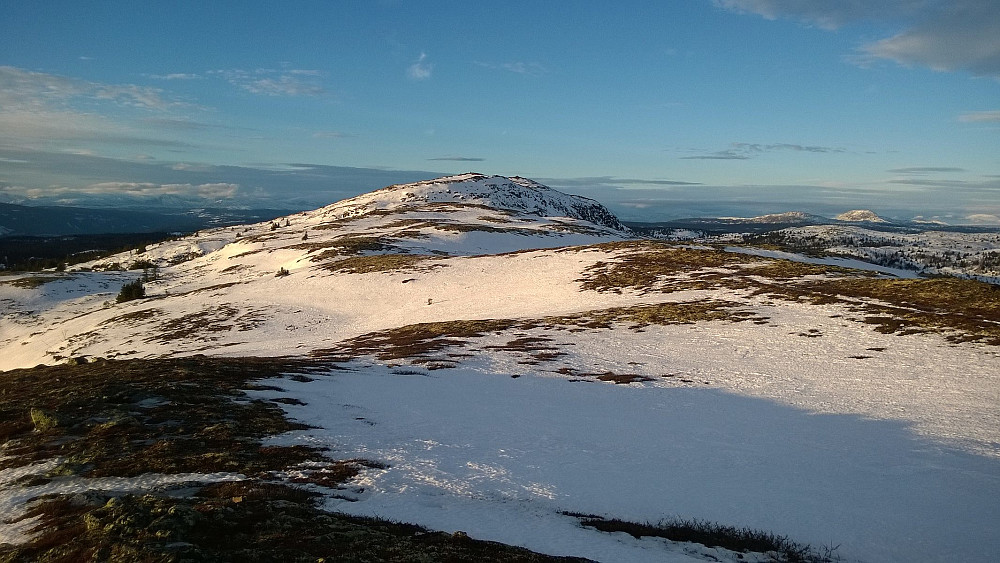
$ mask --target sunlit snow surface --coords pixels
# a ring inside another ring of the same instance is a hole
[[[24,275],[0,277],[0,369],[27,367],[83,354],[123,359],[204,353],[219,355],[303,356],[365,334],[415,323],[473,319],[532,319],[641,304],[719,300],[735,303],[767,323],[717,321],[680,325],[567,330],[542,325],[483,334],[451,349],[454,368],[431,370],[400,360],[355,359],[311,382],[274,381],[284,392],[255,393],[268,398],[295,397],[307,404],[281,406],[314,429],[274,438],[276,442],[324,445],[338,459],[364,458],[389,464],[386,470],[367,469],[326,503],[330,509],[389,518],[524,546],[546,553],[576,555],[607,561],[739,560],[725,551],[581,528],[564,510],[646,522],[677,516],[761,529],[817,546],[837,546],[845,561],[991,561],[1000,549],[1000,356],[996,347],[973,343],[953,344],[939,334],[898,336],[879,333],[841,304],[818,305],[761,297],[731,289],[601,292],[580,290],[585,269],[621,256],[608,247],[558,248],[621,240],[629,235],[575,219],[489,211],[476,196],[491,179],[468,178],[446,184],[449,195],[426,183],[414,193],[435,205],[405,210],[419,198],[367,196],[272,223],[207,231],[115,259],[125,264],[143,257],[164,264],[142,300],[113,304],[118,288],[142,272],[45,273],[59,280],[25,286]],[[323,252],[359,237],[376,237],[393,248],[365,252],[434,256],[410,269],[356,273],[325,269],[343,256],[321,257]],[[563,355],[533,364],[504,345],[515,338],[543,338]],[[619,386],[571,375],[609,371],[647,376],[649,380]],[[0,501],[13,508],[29,493],[0,476]],[[544,194],[538,210],[574,203]],[[527,186],[511,181],[511,194]],[[748,264],[768,258],[747,254]]]
[[[800,337],[802,345],[778,348],[748,334],[761,329],[718,323],[688,327],[666,327],[641,333],[646,345],[635,347],[639,335],[616,342],[616,332],[575,337],[571,355],[556,365],[590,364],[594,371],[643,360],[636,372],[671,370],[695,379],[677,384],[674,379],[625,385],[570,380],[539,368],[526,369],[500,357],[479,356],[462,368],[429,371],[356,363],[352,373],[336,372],[310,383],[276,382],[308,405],[285,407],[292,416],[320,429],[287,436],[278,441],[329,446],[337,457],[387,461],[389,470],[366,470],[354,484],[365,491],[345,494],[356,501],[330,500],[330,509],[409,521],[520,545],[548,553],[584,556],[604,561],[664,561],[664,549],[680,562],[690,555],[675,547],[582,529],[561,511],[589,513],[644,522],[677,516],[780,531],[801,542],[840,547],[838,553],[848,561],[987,561],[1000,547],[994,524],[1000,520],[1000,466],[996,396],[976,397],[977,390],[997,389],[995,356],[977,351],[942,365],[941,342],[921,336],[896,344],[903,347],[863,369],[848,354],[889,336],[866,337],[830,321],[825,345]]]

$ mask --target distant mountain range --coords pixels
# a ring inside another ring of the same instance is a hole
[[[675,231],[699,231],[710,235],[730,233],[760,233],[794,227],[829,225],[853,225],[881,231],[916,232],[933,230],[963,232],[996,231],[997,227],[975,226],[957,226],[935,221],[902,221],[883,218],[871,210],[850,210],[832,218],[798,211],[749,217],[695,217],[656,222],[624,222],[627,226],[639,234],[654,236]]]
[[[122,233],[177,232],[190,232],[205,228],[263,221],[287,214],[287,210],[207,208],[185,209],[103,209],[55,206],[28,206],[0,202],[0,236],[55,236]]]

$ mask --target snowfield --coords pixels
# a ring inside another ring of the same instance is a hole
[[[389,188],[270,223],[212,230],[56,273],[0,277],[0,370],[85,356],[122,359],[193,355],[313,357],[319,370],[309,378],[268,380],[281,391],[253,391],[251,395],[278,401],[289,416],[313,427],[271,438],[273,444],[325,446],[332,458],[378,461],[340,489],[323,489],[328,510],[400,520],[557,554],[611,561],[766,561],[768,556],[593,530],[565,512],[652,523],[676,517],[771,531],[800,543],[831,547],[844,561],[986,561],[1000,553],[1000,348],[993,339],[999,320],[935,310],[928,316],[916,304],[849,293],[912,273],[881,267],[845,272],[850,260],[812,259],[772,251],[639,243],[597,202],[560,194],[525,179],[467,175]],[[159,266],[142,299],[115,304],[119,287],[142,272],[115,270],[143,260]],[[33,494],[0,471],[0,506],[16,511]],[[861,279],[819,299],[801,287]],[[0,542],[23,536],[24,526],[0,523]]]

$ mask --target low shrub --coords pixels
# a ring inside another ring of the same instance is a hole
[[[138,279],[123,285],[116,299],[116,303],[120,303],[145,297],[145,289],[142,280]]]

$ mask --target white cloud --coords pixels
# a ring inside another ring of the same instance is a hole
[[[1000,122],[1000,110],[992,110],[988,111],[971,112],[963,114],[958,117],[958,120],[962,122]]]
[[[743,13],[754,13],[769,19],[787,18],[828,29],[836,29],[848,24],[861,21],[902,24],[906,27],[899,34],[863,45],[852,61],[864,66],[878,59],[890,60],[903,65],[919,65],[942,71],[968,71],[975,75],[1000,77],[1000,12],[996,0],[855,0],[834,2],[827,0],[713,0],[718,7]]]
[[[1000,216],[992,214],[972,214],[965,217],[971,223],[981,225],[1000,225]]]
[[[903,65],[921,65],[940,71],[966,70],[975,75],[1000,77],[1000,9],[995,0],[966,0],[949,4],[935,14],[913,27],[893,36],[862,47],[861,52],[868,56],[891,60]]]
[[[408,67],[407,74],[411,79],[418,80],[425,80],[430,78],[433,70],[433,64],[426,62],[427,55],[422,51],[417,61]]]

